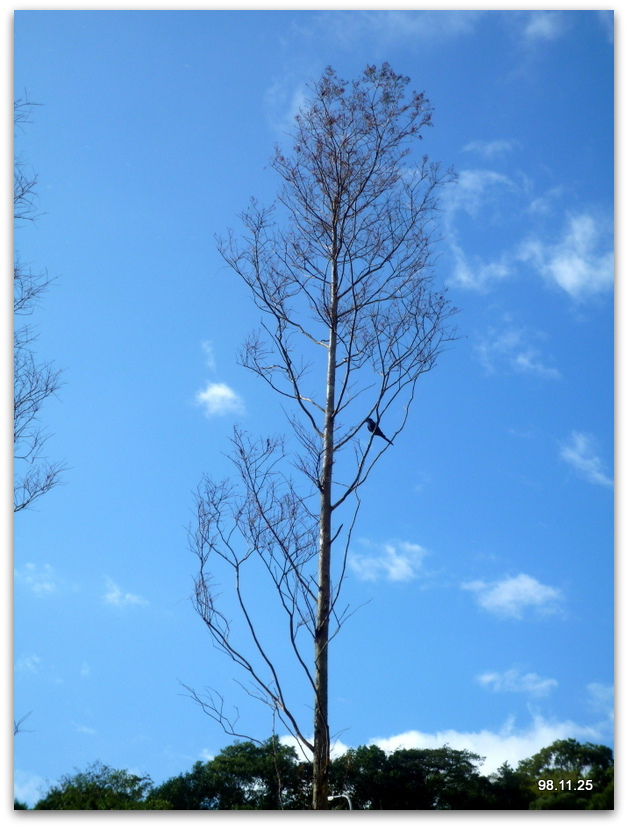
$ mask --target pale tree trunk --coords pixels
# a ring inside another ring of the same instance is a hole
[[[317,618],[315,640],[315,705],[314,728],[313,783],[313,810],[328,809],[328,778],[330,749],[328,703],[328,654],[331,581],[330,576],[332,535],[331,528],[332,483],[334,451],[335,388],[336,376],[337,264],[334,256],[331,288],[326,400],[322,473],[321,484]]]

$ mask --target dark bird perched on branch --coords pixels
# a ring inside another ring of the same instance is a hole
[[[382,437],[384,439],[390,444],[393,445],[392,441],[387,438],[383,433],[376,422],[375,422],[370,418],[366,418],[366,424],[369,431],[376,436]]]

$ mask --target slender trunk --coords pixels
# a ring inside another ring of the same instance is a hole
[[[333,465],[336,355],[337,279],[337,265],[335,259],[332,263],[332,278],[330,302],[330,325],[324,434],[319,531],[319,552],[317,622],[314,642],[315,650],[315,686],[313,781],[313,810],[329,809],[328,790],[329,759],[330,749],[328,710],[328,650],[330,601],[331,527],[331,502]]]

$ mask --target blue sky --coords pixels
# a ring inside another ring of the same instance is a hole
[[[186,696],[181,685],[218,687],[241,711],[241,725],[256,738],[271,735],[271,717],[237,689],[237,671],[215,649],[189,601],[196,562],[186,543],[194,490],[205,472],[219,478],[231,473],[225,455],[234,423],[261,437],[287,428],[278,400],[236,361],[237,350],[259,318],[243,284],[223,265],[213,238],[234,226],[251,195],[270,203],[279,183],[268,162],[312,80],[330,63],[344,78],[355,78],[367,64],[387,61],[432,101],[435,118],[419,149],[457,171],[458,183],[444,191],[437,278],[449,288],[460,337],[420,381],[407,427],[380,461],[361,494],[363,505],[352,545],[345,597],[356,608],[331,651],[331,723],[338,749],[360,745],[468,748],[486,757],[483,772],[521,760],[560,737],[613,744],[613,13],[590,11],[317,11],[19,11],[15,13],[15,90],[40,104],[15,146],[37,173],[41,218],[15,234],[20,257],[57,278],[37,316],[39,356],[63,367],[65,385],[43,410],[50,456],[68,463],[63,483],[15,520],[15,716],[31,713],[15,745],[15,794],[33,804],[48,783],[96,759],[164,781],[233,741]],[[294,678],[297,710],[307,718],[311,700]]]

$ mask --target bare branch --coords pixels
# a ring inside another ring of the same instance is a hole
[[[33,349],[36,334],[28,323],[20,326],[16,323],[14,330],[14,512],[25,509],[59,482],[61,474],[67,467],[60,463],[49,463],[41,451],[47,438],[39,424],[39,412],[45,400],[56,393],[61,385],[61,372],[50,364],[37,362]],[[52,281],[45,272],[35,273],[20,262],[17,253],[14,265],[14,317],[32,315]],[[35,175],[29,174],[23,161],[16,157],[14,169],[14,218],[16,223],[37,218],[35,191],[37,180]],[[32,103],[25,99],[14,102],[15,127],[27,124]]]
[[[195,602],[216,643],[249,677],[248,693],[268,705],[304,745],[301,727],[284,693],[274,649],[247,600],[244,570],[264,574],[279,599],[286,623],[283,635],[314,695],[314,809],[326,809],[330,741],[328,715],[328,646],[353,611],[339,604],[352,535],[360,508],[359,489],[390,444],[359,439],[367,418],[386,421],[385,431],[395,439],[405,427],[419,377],[433,368],[445,345],[456,337],[450,321],[455,311],[435,282],[433,249],[437,239],[437,194],[455,176],[424,157],[410,163],[409,153],[431,122],[432,109],[422,93],[406,96],[408,80],[386,65],[368,66],[361,77],[348,84],[330,68],[310,87],[308,100],[295,119],[292,154],[276,149],[271,165],[284,182],[276,203],[267,209],[254,201],[242,215],[244,238],[238,242],[232,232],[217,246],[226,263],[245,281],[262,316],[261,328],[247,339],[239,359],[293,407],[285,411],[300,450],[290,452],[283,440],[252,441],[236,428],[231,456],[240,486],[207,483],[199,497],[195,545],[201,563]],[[239,618],[238,635],[245,633],[253,655],[244,655],[231,624],[215,607],[216,592],[204,573],[222,562],[231,569]],[[220,697],[209,704],[216,720],[225,718]],[[287,463],[299,472],[303,485],[298,485],[283,469]],[[348,520],[341,517],[351,495],[356,499]],[[304,649],[303,636],[314,649],[313,667]]]
[[[14,735],[23,732],[31,732],[26,730],[21,726],[27,718],[31,715],[32,711],[29,712],[16,721],[14,719]]]

